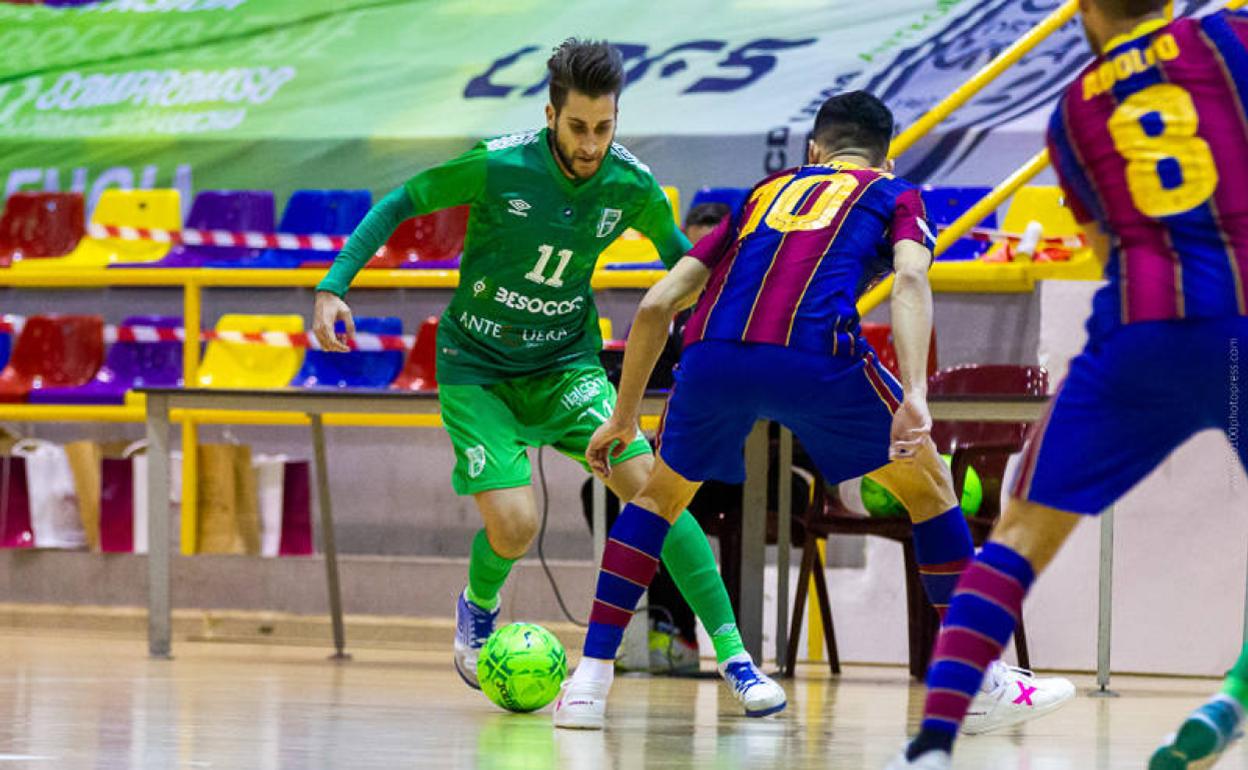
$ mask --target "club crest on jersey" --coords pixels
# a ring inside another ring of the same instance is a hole
[[[470,478],[474,479],[479,477],[485,470],[487,463],[487,456],[484,446],[479,445],[465,449],[465,456],[468,461],[468,474]]]
[[[523,199],[515,198],[508,201],[509,206],[508,213],[522,217],[527,217],[532,205]]]
[[[622,216],[622,210],[611,208],[604,208],[597,232],[597,238],[605,238],[613,233],[621,220]]]

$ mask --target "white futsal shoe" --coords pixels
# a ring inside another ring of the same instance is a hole
[[[951,755],[942,751],[929,751],[912,761],[908,760],[904,752],[898,755],[884,770],[949,770],[951,766]]]
[[[962,727],[962,733],[970,735],[981,734],[1025,722],[1055,711],[1074,698],[1076,690],[1074,684],[1067,679],[1058,677],[1039,678],[1029,670],[1008,666],[998,661],[988,667],[983,685],[971,704]]]
[[[588,681],[577,681],[574,676],[563,682],[553,712],[553,723],[556,728],[587,730],[602,730],[604,726],[607,697],[610,687],[610,682]]]
[[[746,717],[762,717],[781,712],[787,705],[787,697],[785,691],[775,681],[763,674],[746,652],[726,660],[719,668],[721,675],[737,699],[743,705]]]
[[[498,606],[490,612],[469,601],[465,590],[458,598],[456,612],[456,631],[454,639],[454,666],[463,681],[471,688],[480,690],[477,673],[477,665],[480,651],[494,630],[500,610]]]

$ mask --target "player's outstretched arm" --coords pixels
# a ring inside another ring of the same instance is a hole
[[[669,273],[649,290],[641,302],[629,333],[616,408],[611,418],[596,431],[589,445],[586,457],[594,471],[604,476],[610,475],[610,456],[618,456],[636,435],[640,407],[650,376],[665,345],[670,324],[677,313],[695,302],[707,283],[710,272],[702,262],[691,257],[681,259]]]
[[[354,278],[400,225],[409,218],[477,201],[485,187],[488,145],[480,142],[476,147],[456,158],[422,172],[386,196],[374,206],[356,228],[324,278],[317,286],[318,293],[314,321],[314,334],[326,350],[343,351],[348,348],[336,339],[333,323],[338,320],[347,321],[349,338],[354,333],[350,326],[350,312],[343,300]]]
[[[318,292],[328,292],[341,298],[345,296],[353,279],[385,243],[402,222],[416,214],[415,206],[405,187],[399,187],[386,196],[372,208],[352,233],[342,251],[338,254],[325,277],[317,286]]]
[[[903,404],[894,416],[891,438],[890,457],[895,460],[912,458],[919,445],[931,431],[931,419],[926,402],[927,390],[926,374],[932,325],[932,297],[928,274],[932,259],[930,249],[912,240],[901,240],[894,248],[895,281],[891,297],[892,326],[904,394]]]

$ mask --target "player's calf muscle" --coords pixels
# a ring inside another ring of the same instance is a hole
[[[1011,499],[990,536],[991,541],[1008,547],[1027,559],[1037,574],[1048,566],[1081,519],[1078,515],[1015,498]]]

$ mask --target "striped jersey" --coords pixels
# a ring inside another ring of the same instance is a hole
[[[1222,11],[1201,19],[1185,18],[1168,24],[1156,20],[1113,42],[1064,93],[1051,121],[1048,138],[1051,155],[1069,205],[1081,222],[1097,222],[1110,238],[1110,252],[1104,272],[1109,284],[1096,295],[1088,330],[1093,337],[1125,324],[1147,321],[1246,315],[1245,279],[1248,268],[1248,50],[1248,14]]]
[[[844,163],[800,166],[768,177],[752,190],[745,205],[699,242],[690,253],[712,271],[707,287],[686,327],[685,346],[707,339],[771,344],[843,356],[865,354],[856,303],[865,290],[892,270],[894,244],[909,239],[933,248],[934,234],[917,187],[888,173]]]

